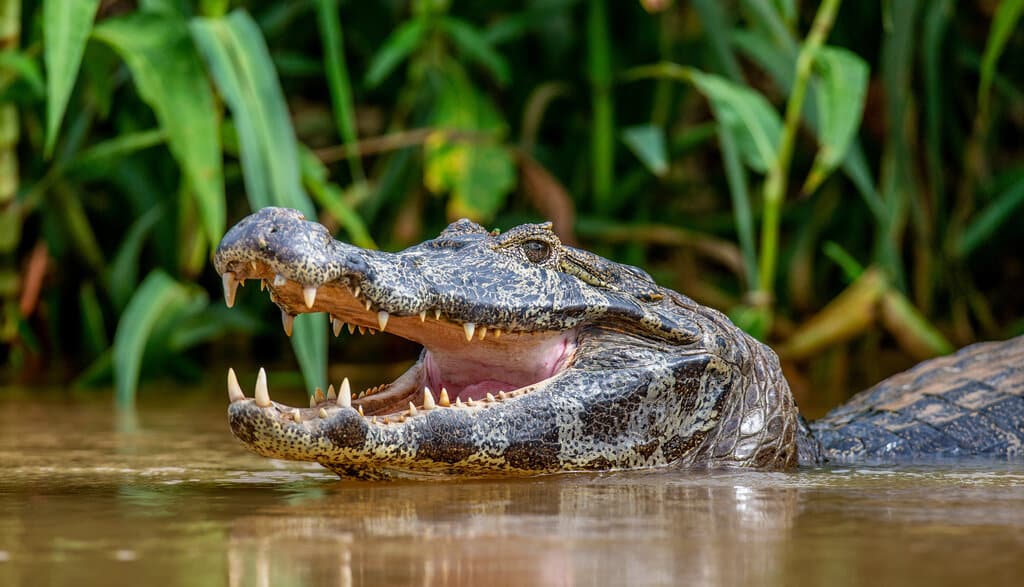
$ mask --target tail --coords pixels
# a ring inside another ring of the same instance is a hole
[[[822,419],[811,424],[812,431],[819,442],[827,459],[843,461],[855,460],[910,461],[955,456],[989,456],[1000,457],[1024,455],[1024,335],[1007,341],[975,344],[951,355],[926,361],[905,372],[892,376],[833,410]]]

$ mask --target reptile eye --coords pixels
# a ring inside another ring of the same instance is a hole
[[[532,240],[522,244],[522,248],[529,260],[534,263],[542,263],[550,258],[551,254],[551,249],[547,242]]]

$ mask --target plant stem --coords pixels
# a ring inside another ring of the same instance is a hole
[[[764,187],[764,208],[762,227],[758,290],[752,298],[768,313],[773,302],[775,269],[778,254],[780,213],[787,187],[787,179],[799,123],[816,53],[823,44],[832,26],[841,0],[822,0],[810,31],[802,46],[797,59],[795,83],[786,108],[783,128],[777,158],[769,171]]]

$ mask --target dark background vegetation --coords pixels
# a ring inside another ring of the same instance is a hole
[[[327,338],[324,318],[299,321],[292,353],[281,334],[276,309],[250,287],[239,292],[239,307],[226,311],[209,255],[226,228],[253,209],[270,204],[303,208],[348,241],[395,250],[435,234],[454,218],[468,216],[492,228],[551,218],[564,240],[649,270],[660,282],[730,314],[743,327],[777,348],[801,402],[825,406],[913,362],[977,340],[1024,333],[1024,141],[1024,39],[1019,22],[1023,1],[649,0],[411,1],[0,0],[0,370],[3,382],[115,386],[122,401],[131,401],[138,381],[160,376],[192,381],[232,360],[301,366],[309,388],[323,384]],[[376,361],[393,358],[401,343],[381,336],[349,346],[343,334],[331,360]]]

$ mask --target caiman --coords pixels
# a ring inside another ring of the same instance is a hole
[[[288,208],[265,208],[241,220],[223,239],[214,255],[228,307],[233,306],[238,284],[256,279],[280,308],[285,332],[290,334],[295,315],[310,312],[328,313],[334,331],[386,331],[424,346],[414,365],[395,380],[354,394],[347,379],[338,388],[312,394],[310,407],[289,407],[270,400],[265,372],[259,369],[252,399],[244,394],[232,369],[228,371],[229,419],[233,434],[255,453],[274,458],[315,461],[344,477],[531,475],[564,471],[602,471],[656,467],[785,469],[829,460],[919,460],[937,457],[979,455],[1010,457],[1024,453],[1024,338],[975,345],[891,377],[808,426],[800,416],[774,351],[734,326],[725,315],[655,283],[646,272],[561,243],[549,223],[521,225],[499,234],[465,219],[452,223],[436,238],[397,253],[368,250],[335,240],[325,227]]]

